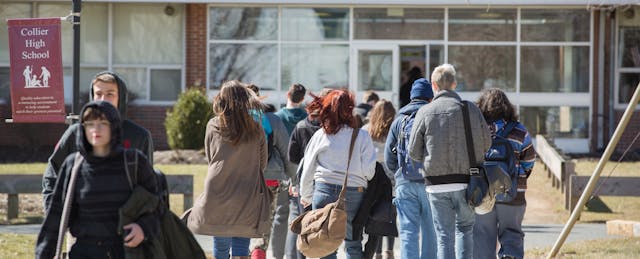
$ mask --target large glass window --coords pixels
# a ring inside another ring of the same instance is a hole
[[[219,88],[224,81],[231,80],[237,80],[258,85],[262,89],[277,89],[277,84],[278,50],[276,44],[255,44],[211,44],[209,52],[210,54],[209,66],[210,72],[210,86],[213,88]]]
[[[623,104],[629,103],[637,86],[640,81],[640,20],[632,18],[640,16],[640,8],[634,7],[622,13],[620,17],[620,22],[618,44],[618,79],[618,103]]]
[[[528,130],[532,136],[539,134],[557,138],[587,138],[589,130],[589,107],[583,107],[557,106],[559,107],[520,107],[520,120]]]
[[[444,37],[444,9],[405,8],[354,8],[354,39],[401,39],[414,40],[423,39],[442,40]]]
[[[526,92],[589,92],[589,47],[561,46],[523,46],[521,49],[521,91]]]
[[[392,84],[393,62],[393,52],[390,50],[360,50],[358,53],[358,90],[391,91]]]
[[[449,41],[516,41],[516,33],[517,13],[516,9],[449,9]]]
[[[277,29],[278,25],[277,20],[278,16],[278,12],[277,8],[241,7],[216,7],[210,9],[209,38],[221,40],[277,40]]]
[[[348,40],[349,36],[349,9],[343,8],[282,8],[282,39],[297,41],[303,40],[308,41],[331,40]]]
[[[319,90],[325,87],[332,87],[336,88],[348,86],[348,65],[349,49],[348,45],[329,45],[307,44],[282,44],[282,85],[280,89],[284,90],[294,83],[300,83],[313,91]]]
[[[583,9],[521,9],[521,33],[522,41],[547,41],[545,42],[556,41],[566,42],[575,41],[589,41],[590,37],[590,11]]]
[[[515,91],[516,73],[516,62],[515,60],[516,46],[449,46],[449,62],[456,68],[457,86],[457,90],[462,91],[479,91],[483,89],[495,87],[500,88],[506,91]]]

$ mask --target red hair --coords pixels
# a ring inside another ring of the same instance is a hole
[[[336,134],[344,124],[355,129],[355,120],[353,116],[354,100],[353,94],[347,90],[342,89],[331,90],[327,95],[320,97],[314,97],[314,100],[307,106],[307,110],[318,110],[319,114],[318,118],[322,127],[327,134]]]

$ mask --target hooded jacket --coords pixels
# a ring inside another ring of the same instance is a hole
[[[296,166],[290,162],[287,151],[289,139],[289,135],[285,125],[278,116],[270,112],[264,114],[272,131],[266,134],[273,136],[266,141],[271,141],[274,143],[268,143],[269,148],[268,152],[272,152],[272,154],[268,154],[268,163],[264,173],[265,179],[278,180],[285,180],[290,178],[294,178],[296,171]],[[263,122],[263,129],[265,126]]]
[[[458,183],[468,184],[469,180],[469,168],[471,167],[468,155],[463,116],[463,103],[459,95],[454,90],[441,90],[436,93],[431,103],[420,108],[416,115],[408,145],[408,155],[414,160],[423,162],[426,185],[432,185]],[[491,136],[487,125],[479,108],[472,103],[468,103],[471,132],[473,138],[474,150],[477,163],[483,163],[484,155],[491,145]]]
[[[122,144],[122,124],[117,110],[108,102],[99,101],[89,103],[83,107],[82,112],[91,107],[102,112],[111,125],[110,155],[103,157],[97,157],[92,154],[92,147],[87,140],[84,133],[84,126],[80,123],[76,124],[76,150],[85,158],[79,168],[69,222],[69,232],[79,240],[96,241],[117,244],[122,244],[122,230],[118,228],[118,210],[129,198],[131,191],[125,169],[124,157],[125,153]],[[46,206],[48,209],[36,242],[36,258],[52,258],[55,252],[59,226],[66,195],[71,173],[75,160],[75,152],[65,158],[60,168],[59,180],[57,181]],[[158,193],[156,178],[152,168],[144,155],[140,154],[137,170],[138,184],[152,193]],[[146,238],[154,236],[159,224],[155,213],[148,213],[134,220],[143,229]],[[129,152],[141,152],[136,149]]]
[[[392,123],[386,141],[384,151],[384,158],[387,168],[392,172],[394,172],[394,180],[395,178],[394,186],[402,185],[409,182],[411,180],[406,179],[403,174],[398,162],[398,158],[395,152],[398,143],[398,137],[401,131],[402,123],[405,116],[409,116],[420,109],[420,108],[429,102],[419,99],[415,99],[400,109],[397,116]]]
[[[121,140],[124,148],[138,149],[146,156],[151,163],[153,163],[153,153],[154,149],[150,132],[144,128],[131,121],[126,119],[128,100],[128,92],[125,82],[115,73],[105,71],[97,74],[94,78],[103,74],[110,74],[115,77],[118,87],[118,109],[121,120],[122,137]],[[43,201],[45,210],[48,209],[48,201],[51,197],[62,164],[67,156],[77,151],[76,142],[78,129],[80,125],[76,123],[68,127],[58,142],[51,156],[49,157],[48,164],[43,176]],[[91,101],[93,101],[93,87],[91,83],[89,85],[89,96]]]
[[[306,118],[307,117],[307,113],[304,109],[300,108],[282,108],[281,110],[275,113],[275,115],[276,115],[281,119],[285,126],[289,135],[291,135],[293,130],[298,122]]]

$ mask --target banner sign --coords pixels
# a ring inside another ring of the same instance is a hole
[[[63,73],[61,55],[61,25],[60,18],[40,18],[36,19],[8,19],[10,61],[12,118],[15,123],[41,123],[64,122],[65,116]]]

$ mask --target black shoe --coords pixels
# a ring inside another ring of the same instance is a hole
[[[500,258],[503,259],[516,259],[516,257],[511,255],[504,255]]]

